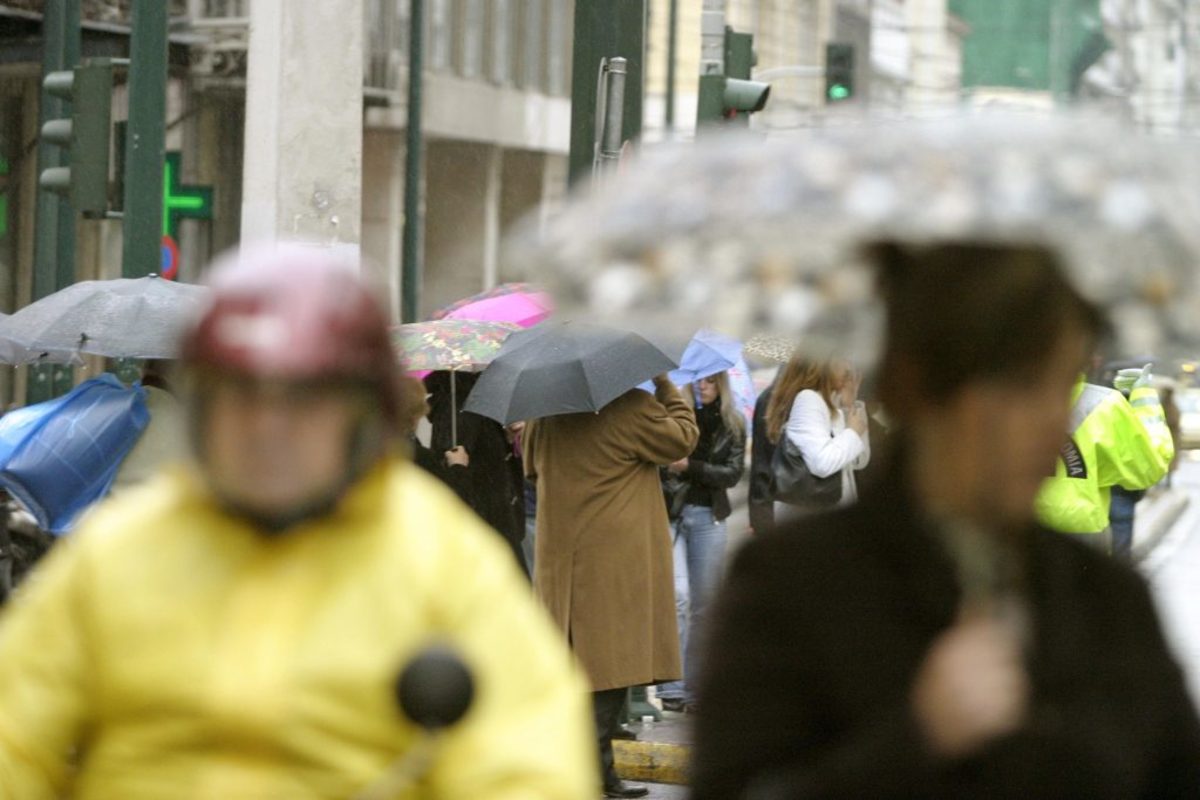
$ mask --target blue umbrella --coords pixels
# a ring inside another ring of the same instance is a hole
[[[701,379],[733,368],[742,358],[742,344],[736,340],[709,330],[702,329],[695,334],[686,347],[678,369],[671,372],[669,377],[678,385],[693,383]]]
[[[752,425],[754,410],[757,399],[757,393],[749,367],[743,358],[739,358],[737,363],[728,370],[730,384],[738,409],[742,414],[747,424],[747,430]]]
[[[681,359],[679,368],[669,373],[671,380],[678,386],[694,383],[703,378],[722,372],[728,373],[736,404],[749,426],[752,420],[754,408],[757,397],[749,369],[742,355],[743,345],[736,340],[710,330],[702,329],[695,334],[688,344]],[[653,394],[653,382],[645,382],[638,387]]]
[[[710,330],[703,329],[698,331],[688,343],[680,361],[680,367],[668,373],[672,382],[678,386],[694,383],[703,378],[733,369],[739,364],[744,364],[742,357],[742,344],[736,340]],[[638,387],[653,394],[654,390],[652,382],[647,381]]]

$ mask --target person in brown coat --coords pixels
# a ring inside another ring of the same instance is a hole
[[[597,412],[544,418],[528,425],[525,436],[525,471],[537,484],[538,500],[534,583],[537,593],[567,637],[591,679],[605,795],[611,797],[643,797],[646,789],[622,783],[615,774],[611,744],[627,687],[678,679],[682,674],[675,609],[671,535],[659,477],[659,467],[686,457],[695,447],[699,434],[693,410],[666,376],[655,378],[655,396],[634,388]]]
[[[1099,314],[1067,283],[1052,252],[1033,246],[946,244],[925,248],[890,246],[875,251],[889,320],[879,391],[898,427],[893,461],[858,505],[756,538],[739,553],[720,599],[702,680],[693,767],[694,800],[913,798],[1162,800],[1200,797],[1200,725],[1179,669],[1167,649],[1148,590],[1137,573],[1076,539],[1041,527],[1034,515],[1034,496],[1053,467],[1067,427],[1071,386],[1103,324]]]

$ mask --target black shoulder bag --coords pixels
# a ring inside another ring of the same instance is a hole
[[[808,468],[798,448],[788,438],[785,431],[781,436],[772,458],[772,487],[774,500],[809,509],[826,509],[835,507],[842,497],[842,476],[839,472],[825,478],[815,477]]]

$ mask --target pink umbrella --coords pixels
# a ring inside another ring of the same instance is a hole
[[[529,284],[504,284],[479,295],[459,301],[433,315],[433,319],[455,319],[512,323],[527,328],[542,322],[553,313],[553,302],[549,294]]]

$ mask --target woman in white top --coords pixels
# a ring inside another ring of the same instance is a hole
[[[787,364],[776,383],[767,411],[768,438],[778,445],[783,435],[798,449],[809,471],[817,478],[825,478],[840,473],[842,477],[841,505],[849,505],[857,499],[857,486],[854,472],[867,466],[870,456],[867,415],[862,404],[856,402],[859,380],[848,363],[838,360],[815,360],[797,354]]]

